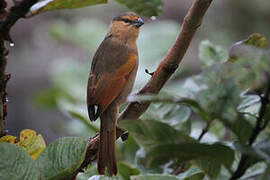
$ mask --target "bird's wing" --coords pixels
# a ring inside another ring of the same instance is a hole
[[[88,83],[87,97],[88,111],[90,107],[93,112],[93,105],[97,105],[99,113],[97,115],[94,109],[94,112],[95,117],[94,120],[105,110],[107,106],[111,104],[114,99],[119,95],[125,86],[131,72],[136,67],[137,61],[137,52],[128,50],[125,46],[122,46],[105,39],[98,49],[94,57]],[[89,114],[90,117],[90,111]]]

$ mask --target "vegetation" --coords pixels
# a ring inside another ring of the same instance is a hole
[[[244,40],[235,43],[228,49],[207,40],[202,41],[199,46],[199,58],[203,71],[196,75],[188,76],[184,79],[172,78],[163,88],[159,94],[138,94],[129,96],[128,103],[151,103],[146,112],[139,118],[119,121],[119,126],[129,132],[129,138],[125,141],[118,140],[117,149],[119,175],[115,179],[126,180],[208,180],[212,179],[225,180],[229,179],[256,180],[267,180],[270,176],[270,135],[269,123],[270,115],[269,98],[270,88],[269,59],[270,53],[267,48],[267,42],[264,36],[254,33]],[[85,102],[86,87],[90,64],[79,64],[67,57],[51,65],[52,69],[51,76],[53,87],[42,92],[34,99],[42,108],[57,108],[67,115],[71,120],[61,126],[62,130],[66,131],[73,137],[57,139],[45,148],[42,136],[30,130],[22,131],[18,142],[11,136],[2,136],[0,146],[0,179],[73,179],[76,175],[77,180],[111,179],[106,176],[99,176],[92,158],[89,165],[84,165],[86,157],[92,157],[88,151],[89,144],[98,132],[99,122],[92,123],[88,119]],[[151,73],[145,73],[144,69],[152,70],[157,65],[157,59],[162,59],[168,48],[173,42],[177,34],[178,25],[172,22],[161,21],[147,24],[142,30],[138,44],[140,55],[140,68],[136,82],[135,89],[141,88],[151,77]],[[79,21],[71,27],[67,24],[56,22],[50,28],[50,35],[61,44],[63,42],[71,43],[93,52],[101,41],[107,29],[105,25],[98,21],[92,19]],[[133,5],[134,1],[118,1],[126,4],[128,8],[144,15],[150,16],[157,15],[161,10],[161,2],[157,0],[141,1]],[[56,5],[50,4],[46,7],[31,9],[33,16],[49,9],[70,8],[64,0],[55,0]],[[175,77],[184,76],[188,70],[181,69],[174,72]],[[101,3],[107,1],[90,1],[86,5],[94,5],[90,2]],[[84,172],[79,172],[82,166]],[[127,104],[123,104],[123,111]],[[61,6],[57,8],[59,1]],[[144,8],[151,5],[152,8]],[[150,47],[155,51],[149,51]]]

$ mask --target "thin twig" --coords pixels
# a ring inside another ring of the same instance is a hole
[[[7,13],[5,9],[4,3],[5,2],[1,0],[0,3],[1,3],[0,12],[1,12],[0,19],[0,137],[5,135],[6,130],[5,129],[5,117],[7,113],[6,102],[6,94],[7,96],[6,89],[7,81],[9,80],[10,76],[10,75],[5,74],[6,67],[7,63],[7,51],[5,47],[5,40],[12,42],[12,41],[9,34],[10,30],[15,23],[21,18],[25,16],[31,6],[37,2],[39,0],[24,0],[18,3],[16,3],[12,8],[11,6],[10,12]]]
[[[206,126],[205,127],[202,131],[198,138],[198,142],[199,140],[200,142],[203,137],[208,131],[210,127],[211,122],[207,122]]]
[[[256,125],[253,130],[248,143],[251,147],[256,140],[258,136],[265,128],[268,125],[269,121],[269,120],[262,121],[264,120],[264,116],[267,109],[267,107],[269,103],[270,85],[270,78],[268,74],[266,74],[267,82],[267,87],[265,92],[263,96],[261,96],[261,106],[259,111],[259,115],[257,118]],[[241,177],[246,171],[249,167],[251,165],[247,164],[249,157],[248,155],[244,154],[242,154],[242,156],[238,165],[238,167],[230,179],[231,180],[235,180]]]

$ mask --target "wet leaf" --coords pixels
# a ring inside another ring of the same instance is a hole
[[[33,5],[30,9],[31,16],[38,14],[42,12],[50,11],[58,9],[68,9],[79,8],[87,6],[94,5],[98,4],[107,3],[107,0],[44,0],[42,1],[37,3]]]
[[[150,149],[158,145],[168,143],[176,143],[192,141],[194,140],[190,137],[179,131],[164,123],[156,121],[150,120],[132,120],[134,121],[120,122],[120,126],[129,131],[134,139],[141,145],[146,149]]]
[[[74,137],[70,138],[60,138],[51,143],[41,154],[38,159],[37,162],[40,169],[44,175],[46,179],[60,179],[73,172],[76,171],[83,161],[84,160],[87,147],[88,143],[87,139],[81,138]]]
[[[9,143],[1,142],[0,143],[0,155],[1,153],[0,160],[0,179],[3,180],[38,180],[43,179],[41,174],[37,166],[35,161],[31,159],[31,157],[22,148]]]
[[[208,144],[195,142],[186,142],[188,143],[170,144],[163,144],[155,147],[150,150],[149,155],[148,153],[150,163],[154,163],[161,164],[173,159],[178,159],[180,162],[185,161],[198,159],[203,158],[208,158],[216,161],[216,163],[225,165],[227,167],[231,167],[232,164],[234,159],[234,151],[230,148],[229,147],[219,143],[212,144]]]

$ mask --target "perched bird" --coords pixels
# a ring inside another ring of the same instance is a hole
[[[142,19],[134,13],[128,12],[113,18],[109,31],[98,48],[93,58],[91,69],[88,81],[87,94],[87,100],[88,112],[90,120],[95,121],[99,116],[101,121],[100,130],[100,138],[98,156],[98,163],[97,167],[99,174],[104,174],[106,167],[110,176],[117,174],[117,168],[115,144],[116,138],[116,123],[119,110],[119,105],[125,101],[133,86],[137,71],[138,65],[138,54],[136,42],[139,34],[139,29],[144,23]]]

